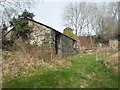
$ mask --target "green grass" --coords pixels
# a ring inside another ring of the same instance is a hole
[[[10,55],[3,55],[4,60],[5,59],[9,59],[10,57]]]
[[[100,62],[96,62],[95,59],[95,55],[80,55],[71,58],[65,59],[72,62],[72,65],[68,68],[56,71],[49,69],[45,69],[42,67],[43,69],[41,74],[41,70],[39,70],[39,69],[34,72],[30,72],[28,73],[30,74],[17,77],[16,78],[15,80],[10,80],[10,81],[6,79],[4,83],[3,81],[3,87],[6,88],[118,88],[118,74],[113,73],[111,69],[107,68],[102,64]]]

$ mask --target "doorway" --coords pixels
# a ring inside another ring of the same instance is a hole
[[[60,43],[60,34],[56,32],[55,35],[55,54],[58,55],[59,51],[60,47],[59,49]]]

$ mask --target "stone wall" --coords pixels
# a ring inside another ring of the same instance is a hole
[[[57,32],[58,31],[51,30],[51,46],[53,50],[54,53],[58,55],[61,55],[61,52],[62,48],[61,50],[62,46],[61,48],[62,43],[61,45],[61,38],[60,40],[61,36],[61,33]]]
[[[54,53],[56,53],[58,55],[63,56],[74,55],[78,52],[77,47],[77,41],[70,38],[65,35],[53,30],[52,31],[52,37],[51,46],[53,49]]]
[[[61,39],[62,47],[62,54],[63,56],[74,55],[77,53],[76,46],[76,41],[75,41],[71,39],[66,37],[67,36],[61,35]]]
[[[76,46],[76,40],[74,40],[63,34],[51,28],[47,27],[44,25],[42,25],[33,21],[29,21],[29,25],[33,27],[32,31],[29,37],[29,43],[33,45],[34,44],[39,46],[44,45],[49,46],[51,48],[55,55],[65,56],[72,55],[76,54],[77,53]]]
[[[29,43],[33,45],[34,44],[39,46],[44,45],[50,46],[51,44],[50,40],[51,42],[51,30],[50,29],[43,26],[37,23],[32,22],[34,21],[29,21],[29,25],[33,27],[32,31],[29,37]]]

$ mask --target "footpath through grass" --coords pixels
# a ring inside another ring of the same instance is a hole
[[[42,72],[38,70],[34,72],[30,72],[29,75],[17,77],[16,78],[15,80],[8,81],[7,78],[5,82],[3,82],[3,87],[6,88],[118,88],[118,74],[113,73],[111,69],[106,68],[104,65],[99,62],[96,62],[95,59],[95,55],[80,55],[68,59],[66,60],[70,60],[72,63],[72,65],[68,68],[64,69],[57,71],[49,69],[46,69],[42,74],[39,72]]]

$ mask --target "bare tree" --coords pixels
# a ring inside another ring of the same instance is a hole
[[[4,0],[0,1],[0,13],[1,11],[0,18],[0,32],[4,32],[2,30],[4,27],[5,24],[7,27],[6,29],[8,29],[9,25],[9,20],[10,22],[13,17],[16,17],[14,18],[18,17],[18,15],[22,13],[25,9],[30,10],[30,8],[34,6],[35,3],[34,0],[18,0],[20,1],[15,0],[9,1],[11,0]]]
[[[82,34],[82,30],[86,27],[88,23],[87,20],[88,12],[87,7],[87,3],[86,2],[82,2],[80,3],[70,3],[69,6],[66,7],[64,11],[63,17],[64,21],[64,25],[67,27],[70,27],[74,29],[75,30],[75,34],[77,35],[80,34],[81,35]]]
[[[100,20],[97,21],[96,19],[96,23],[98,24],[99,28],[98,32],[99,34],[103,34],[105,38],[106,36],[106,38],[110,37],[108,38],[113,37],[114,34],[118,28],[118,3],[116,2],[110,2],[108,3],[104,3],[101,7],[100,11],[102,14],[103,15],[99,14],[100,15],[96,17]],[[101,15],[103,17],[98,17]],[[99,21],[99,25],[98,23]]]
[[[82,3],[77,4],[79,3],[74,3],[68,4],[70,5],[66,7],[63,15],[64,19],[64,24],[65,26],[73,28],[75,31],[76,35],[82,35],[82,33],[86,32],[88,36],[89,35],[91,39],[91,43],[93,42],[91,37],[94,33],[95,35],[94,39],[95,38],[96,38],[100,35],[103,37],[101,38],[108,39],[108,40],[113,37],[115,33],[118,29],[118,4],[119,3],[115,2],[102,3],[98,5],[97,3],[90,3],[80,2]],[[100,47],[96,47],[97,53],[95,54],[98,54],[99,48]]]
[[[104,39],[109,41],[110,39],[114,37],[115,34],[118,29],[118,8],[117,10],[118,6],[118,3],[116,2],[112,3],[105,3],[100,6],[97,6],[96,13],[94,13],[94,18],[91,22],[91,26],[97,38],[99,34],[100,36],[101,34],[102,39],[103,37]],[[97,45],[96,50],[96,60],[98,60],[99,47]],[[103,49],[105,54],[107,54],[107,49],[104,45],[104,49]],[[105,60],[107,55],[103,55],[105,56],[104,58]]]
[[[11,19],[11,18],[15,17],[24,11],[24,9],[27,9],[25,8],[29,9],[30,9],[30,8],[32,5],[34,1],[35,0],[22,0],[18,1],[14,0],[10,1],[11,0],[3,0],[1,1],[0,2],[0,13],[1,11],[0,18],[0,28],[2,28],[3,24],[7,24],[8,26],[8,24]]]

